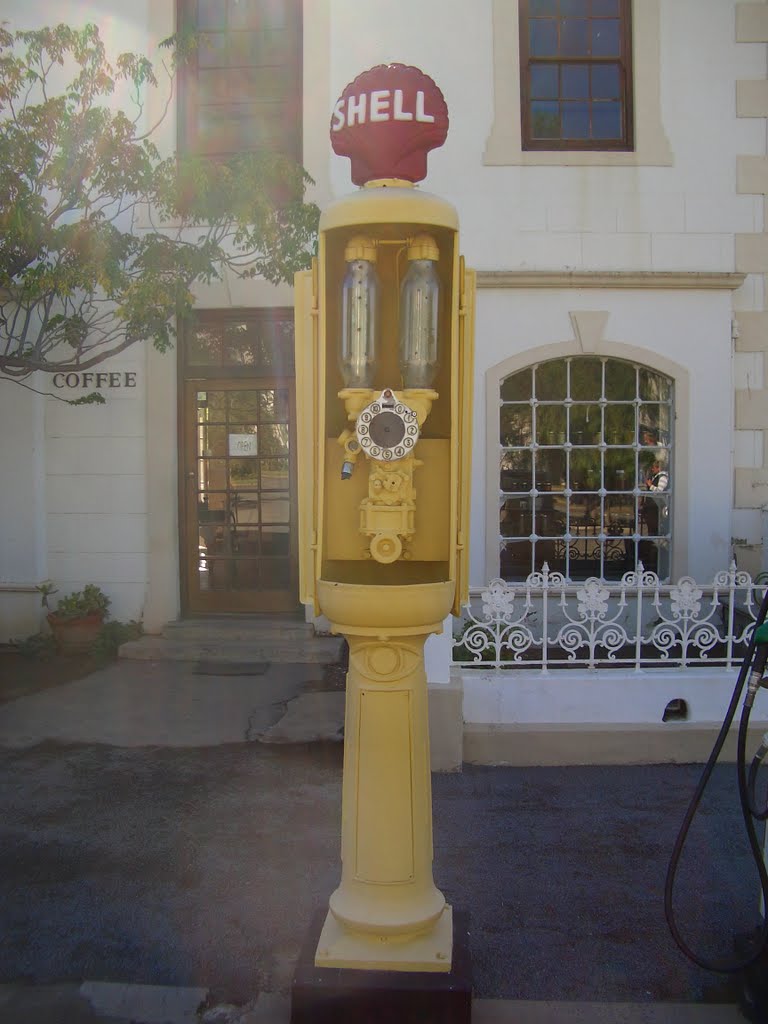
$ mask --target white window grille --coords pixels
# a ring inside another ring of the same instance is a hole
[[[500,575],[504,580],[524,580],[545,565],[570,580],[618,579],[641,564],[664,580],[669,576],[672,529],[674,380],[646,366],[618,359],[586,356],[551,360],[530,366],[503,379],[500,389],[500,508],[499,529]]]

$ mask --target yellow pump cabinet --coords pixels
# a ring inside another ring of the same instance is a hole
[[[458,217],[452,205],[400,180],[379,180],[330,205],[321,216],[318,255],[311,270],[296,276],[296,355],[301,599],[350,642],[350,666],[347,682],[341,848],[342,872],[315,955],[317,966],[447,972],[451,967],[451,911],[432,878],[432,822],[424,642],[467,600],[474,278],[459,255]]]

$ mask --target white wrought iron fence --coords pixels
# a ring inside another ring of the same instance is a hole
[[[473,590],[462,621],[454,635],[453,662],[464,667],[507,669],[540,667],[544,672],[549,669],[621,667],[627,669],[678,667],[684,669],[702,665],[731,667],[741,660],[767,584],[755,581],[732,563],[728,570],[717,573],[709,586],[686,576],[673,583],[662,583],[657,575],[641,566],[614,582],[593,578],[573,583],[560,574],[549,571],[546,562],[541,571],[530,574],[525,582],[511,583],[495,578],[485,588]]]

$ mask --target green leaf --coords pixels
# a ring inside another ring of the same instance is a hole
[[[106,404],[106,400],[103,395],[98,392],[92,392],[87,395],[75,399],[67,400],[67,404],[74,406],[95,405],[101,405]]]

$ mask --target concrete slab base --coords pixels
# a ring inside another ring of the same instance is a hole
[[[0,1020],[5,1024],[128,1024],[156,1024],[153,1007],[147,997],[147,988],[162,992],[166,1010],[165,1024],[189,1024],[189,989],[180,990],[183,995],[177,998],[177,989],[149,986],[85,982],[50,985],[0,984]],[[744,1024],[745,1018],[737,1006],[732,1004],[527,1001],[476,999],[472,1001],[472,1024]],[[233,1024],[288,1024],[291,1012],[289,999],[281,994],[261,993],[255,1001],[235,1011]],[[118,1003],[111,1002],[100,1011],[81,993],[85,986],[89,991],[93,985],[108,986],[119,992]],[[116,1017],[111,1011],[119,1006],[126,1015]]]
[[[566,723],[540,723],[498,724],[468,723],[464,726],[464,761],[471,764],[486,765],[533,766],[613,765],[680,763],[703,763],[708,758],[721,723],[699,723],[669,722],[656,725],[617,723],[594,724]],[[759,722],[748,731],[748,751],[758,748],[765,729],[765,722]],[[734,761],[736,756],[736,728],[729,733],[720,760]]]
[[[472,982],[467,913],[457,912],[454,917],[452,966],[450,972],[435,972],[322,968],[315,966],[314,955],[324,914],[321,910],[313,919],[300,955],[292,987],[291,1024],[358,1024],[362,1021],[385,1022],[396,1021],[400,1024],[422,1024],[426,1021],[439,1021],[443,1024],[470,1024],[472,1011],[471,993]]]
[[[140,1021],[144,1024],[167,1024],[170,1020],[176,1024],[197,1024],[197,1012],[207,997],[207,989],[145,985],[134,985],[97,981],[86,981],[81,985],[80,994],[90,1002],[96,1012],[109,1017],[130,1019]]]
[[[449,683],[428,684],[428,703],[431,767],[433,771],[446,772],[460,771],[463,759],[463,688],[460,675],[456,672]]]

